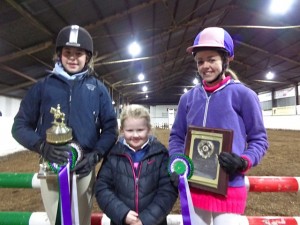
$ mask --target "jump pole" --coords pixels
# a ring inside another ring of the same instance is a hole
[[[50,222],[46,212],[0,212],[0,224],[3,225],[50,225]],[[109,219],[106,215],[99,213],[97,214],[92,214],[91,219],[91,225],[95,225],[110,224],[110,220]]]
[[[300,177],[291,177],[261,176],[245,176],[245,183],[248,191],[251,192],[300,192]],[[40,181],[37,177],[37,173],[0,173],[0,188],[40,188]]]
[[[296,177],[274,176],[246,176],[245,179],[245,183],[248,191],[251,192],[299,192],[300,190],[300,177]]]
[[[0,173],[0,188],[40,188],[40,181],[37,177],[37,173]]]
[[[0,212],[0,217],[1,225],[50,225],[50,223],[46,213],[44,212]],[[268,216],[264,217],[246,216],[242,216],[240,225],[271,225],[275,224],[294,225],[300,225],[300,217],[286,217]],[[91,217],[91,225],[110,225],[110,220],[105,214],[99,213],[93,213]],[[167,217],[167,225],[182,225],[182,215],[172,214]]]

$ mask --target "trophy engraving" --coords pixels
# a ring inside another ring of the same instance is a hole
[[[198,152],[201,157],[205,159],[209,158],[213,153],[214,151],[214,143],[212,141],[206,140],[201,140],[197,147]]]

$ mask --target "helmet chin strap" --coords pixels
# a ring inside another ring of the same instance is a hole
[[[219,80],[220,82],[221,80],[221,78],[225,71],[228,66],[228,63],[226,61],[226,57],[223,56],[222,70],[215,79],[209,82],[207,82],[205,83],[212,84]]]
[[[218,75],[216,78],[211,81],[208,82],[207,80],[206,83],[211,84],[215,83],[216,81],[220,80],[222,79],[220,79],[223,74],[223,69]]]
[[[206,83],[211,84],[215,83],[217,81],[221,81],[221,78],[225,71],[226,66],[227,67],[225,63],[224,62],[222,66],[222,70],[216,77],[216,78],[211,81],[208,82],[207,80]]]

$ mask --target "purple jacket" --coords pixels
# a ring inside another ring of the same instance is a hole
[[[261,160],[267,151],[268,145],[266,130],[264,126],[261,107],[256,93],[239,82],[234,80],[230,80],[208,96],[202,85],[200,84],[196,86],[181,96],[176,117],[171,131],[169,143],[169,154],[183,153],[185,146],[185,141],[187,130],[189,125],[212,128],[230,129],[233,130],[234,136],[233,140],[232,151],[238,155],[242,155],[246,157],[250,160],[252,166],[256,166]],[[234,174],[229,179],[229,186],[235,187],[244,186],[244,174]]]

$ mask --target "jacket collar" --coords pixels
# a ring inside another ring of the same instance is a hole
[[[226,84],[228,84],[230,81],[231,77],[229,76],[226,77],[217,84],[213,86],[207,86],[207,82],[206,84],[205,80],[203,80],[203,86],[205,90],[206,91],[210,93],[214,92],[215,91]]]
[[[82,71],[82,72],[70,75],[65,71],[60,62],[56,62],[52,72],[57,75],[58,75],[62,76],[68,80],[73,80],[82,78],[88,71],[89,70]]]

